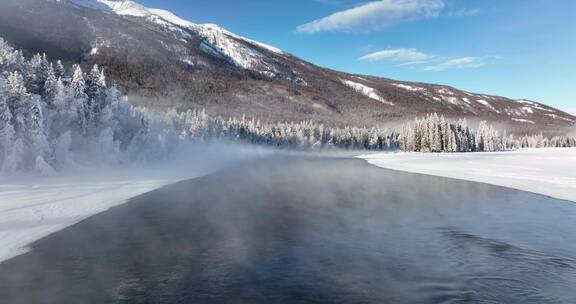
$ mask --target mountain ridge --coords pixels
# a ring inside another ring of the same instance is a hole
[[[68,61],[72,63],[97,64],[104,66],[108,77],[119,83],[136,102],[151,106],[204,107],[211,113],[221,115],[248,115],[264,120],[312,120],[338,125],[381,125],[434,112],[453,118],[466,117],[475,120],[486,120],[507,125],[512,132],[533,133],[537,132],[552,133],[572,127],[576,121],[575,116],[531,100],[516,100],[498,96],[468,92],[444,85],[400,81],[379,77],[346,73],[317,66],[272,46],[235,34],[213,24],[197,24],[183,19],[168,11],[148,8],[133,1],[98,0],[6,0],[9,4],[5,14],[0,13],[0,34],[21,48],[17,35],[23,34],[35,37],[30,40],[39,45],[57,44],[73,55]],[[69,14],[78,34],[58,35],[43,29],[49,22],[61,23],[62,14]],[[37,25],[27,27],[9,12],[35,16]],[[34,49],[29,47],[30,51],[47,51],[48,55],[58,55],[48,47]],[[15,34],[1,28],[6,24],[15,29]],[[52,19],[45,16],[57,15]]]

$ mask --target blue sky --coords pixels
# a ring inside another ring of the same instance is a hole
[[[369,1],[345,0],[138,0],[146,6],[167,9],[188,20],[198,23],[216,23],[235,33],[273,45],[313,63],[341,71],[379,76],[402,80],[447,84],[470,91],[537,100],[576,114],[576,0],[391,0]]]

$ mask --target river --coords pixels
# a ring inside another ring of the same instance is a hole
[[[576,204],[539,195],[483,184],[379,169],[356,159],[320,157],[276,157],[246,164],[215,174],[175,184],[132,199],[129,203],[114,208],[36,242],[30,252],[0,264],[0,304],[70,303],[250,303],[576,303]]]

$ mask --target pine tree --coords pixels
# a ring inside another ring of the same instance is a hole
[[[71,88],[74,95],[74,108],[76,109],[78,118],[78,125],[83,135],[87,133],[91,113],[88,103],[88,98],[85,93],[86,85],[83,72],[79,65],[75,65],[73,68],[74,70],[72,79],[71,84]]]
[[[0,172],[5,171],[7,164],[5,163],[8,157],[13,152],[11,150],[14,139],[15,132],[12,126],[12,115],[8,103],[6,96],[7,94],[6,89],[6,85],[4,80],[0,75]]]
[[[106,101],[105,96],[106,84],[104,75],[97,65],[94,65],[92,69],[88,74],[86,78],[85,87],[85,92],[88,99],[88,104],[91,112],[92,112],[90,116],[94,118],[98,116],[100,111],[106,106],[105,101]]]
[[[487,133],[487,129],[488,129],[485,121],[481,121],[476,132],[476,141],[477,151],[484,152],[488,151]]]
[[[31,59],[28,65],[28,68],[25,74],[26,78],[26,87],[28,91],[32,94],[40,94],[41,88],[43,86],[40,72],[42,63],[42,56],[37,52]]]
[[[58,79],[55,74],[52,65],[50,65],[48,69],[47,75],[44,84],[43,93],[42,98],[49,108],[53,108],[54,107],[54,103],[57,92]]]
[[[59,60],[58,60],[54,68],[54,74],[57,79],[63,79],[65,76],[66,71],[61,61]]]
[[[77,98],[85,98],[85,94],[86,84],[83,71],[79,65],[74,65],[73,70],[73,74],[71,84],[72,89],[74,93],[74,97]]]
[[[26,123],[29,112],[29,106],[28,102],[29,96],[26,89],[24,80],[21,74],[17,72],[11,72],[8,76],[6,83],[7,99],[7,103],[12,115],[12,125],[16,134],[16,137],[23,138],[25,133],[28,131]]]

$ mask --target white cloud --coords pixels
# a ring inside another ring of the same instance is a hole
[[[302,33],[312,34],[325,31],[342,32],[379,30],[405,20],[413,20],[423,18],[437,17],[443,9],[445,5],[443,0],[382,0],[370,2],[354,8],[338,12],[326,17],[298,26],[296,31]]]
[[[424,70],[427,71],[442,71],[452,69],[477,68],[484,66],[494,59],[498,59],[501,57],[495,56],[488,56],[484,57],[464,57],[452,59],[439,63],[435,65],[425,67]]]
[[[408,49],[402,48],[400,49],[389,49],[371,53],[361,57],[357,60],[364,61],[371,61],[371,62],[384,60],[401,61],[405,61],[409,64],[408,62],[413,63],[411,64],[421,63],[431,58],[432,56],[416,50],[417,49]]]
[[[455,17],[474,16],[478,15],[482,13],[482,10],[477,8],[472,8],[474,9],[464,9],[448,12],[448,16]]]
[[[357,59],[360,61],[376,62],[385,60],[395,62],[399,62],[398,66],[406,66],[411,68],[415,68],[413,66],[429,64],[421,69],[425,71],[442,71],[454,69],[479,68],[491,63],[496,60],[502,58],[499,56],[486,56],[472,57],[472,56],[447,59],[441,59],[413,48],[401,48],[397,49],[388,49],[370,53]]]
[[[397,66],[410,66],[423,64],[428,63],[428,61],[422,60],[420,61],[411,61],[402,63]]]

